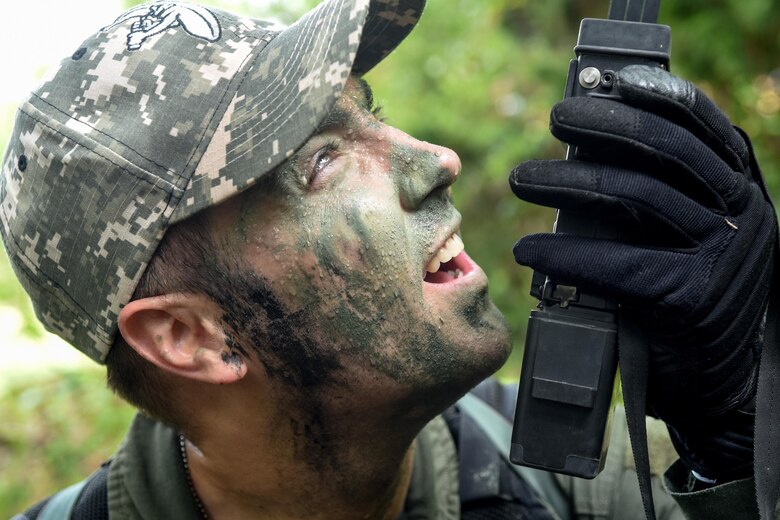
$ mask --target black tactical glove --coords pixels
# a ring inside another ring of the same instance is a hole
[[[556,279],[639,310],[645,319],[644,329],[651,340],[647,409],[667,422],[678,450],[689,467],[713,479],[748,476],[752,457],[752,428],[751,401],[755,393],[762,324],[772,272],[776,219],[747,136],[732,126],[724,114],[694,86],[660,69],[632,65],[617,73],[616,87],[622,101],[585,97],[568,98],[552,108],[551,133],[575,147],[588,161],[528,161],[513,170],[509,183],[517,196],[530,202],[574,212],[607,214],[620,239],[609,240],[562,234],[536,234],[522,238],[513,248],[516,260]]]

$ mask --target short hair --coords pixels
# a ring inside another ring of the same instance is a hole
[[[240,298],[241,274],[246,267],[232,245],[225,239],[220,240],[212,231],[210,225],[213,208],[209,208],[169,228],[139,281],[130,301],[177,292],[200,294],[208,297],[223,309],[231,308],[230,316],[219,317],[228,328],[226,340],[230,349],[249,356],[247,351],[234,340],[233,333],[242,325],[231,319],[238,312],[234,307],[245,301]],[[142,356],[118,332],[106,358],[108,388],[150,417],[181,430],[192,426],[170,398],[170,374]],[[287,167],[288,162],[283,162],[264,176],[251,188],[234,197],[248,197],[254,191],[275,192],[280,188],[281,174]],[[261,299],[272,298],[270,288],[264,287],[260,291],[255,285],[255,291],[262,292]]]
[[[223,254],[214,242],[209,231],[207,212],[203,212],[173,226],[167,231],[134,291],[131,301],[176,292],[208,294],[213,293],[210,286],[218,283],[220,266],[219,257]],[[114,342],[106,358],[107,384],[115,393],[150,417],[180,429],[184,426],[186,420],[168,397],[170,376],[165,371],[143,357],[117,332]]]

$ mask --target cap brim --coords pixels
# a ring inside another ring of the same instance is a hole
[[[342,91],[350,74],[363,74],[380,62],[412,31],[421,14],[426,0],[402,0],[394,2],[379,0],[327,0],[273,38],[254,58],[233,100],[227,108],[172,217],[171,224],[180,221],[207,207],[217,204],[250,186],[289,157],[304,144],[331,109]]]

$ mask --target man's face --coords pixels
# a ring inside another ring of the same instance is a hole
[[[229,237],[241,265],[234,272],[241,296],[222,304],[237,343],[257,352],[269,376],[308,393],[329,388],[337,393],[355,395],[354,389],[388,390],[386,394],[375,392],[364,396],[374,402],[392,394],[418,395],[421,390],[432,391],[431,398],[448,399],[453,392],[462,392],[500,367],[509,352],[509,334],[504,318],[488,298],[486,274],[463,252],[459,241],[460,215],[451,203],[449,187],[459,173],[460,161],[453,151],[417,140],[379,121],[371,111],[371,92],[364,82],[352,78],[332,113],[305,145],[277,171],[273,181],[266,181],[231,203],[228,214],[217,226],[230,226]]]

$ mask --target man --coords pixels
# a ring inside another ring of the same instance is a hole
[[[147,5],[129,11],[85,41],[21,107],[5,161],[0,192],[3,239],[15,269],[44,324],[108,369],[109,385],[142,411],[110,465],[88,484],[75,511],[80,515],[95,503],[111,518],[457,518],[465,488],[454,439],[463,453],[470,453],[449,408],[449,428],[439,415],[504,362],[509,350],[508,327],[488,297],[485,274],[468,256],[458,235],[460,218],[450,201],[449,188],[459,175],[460,163],[453,151],[419,141],[383,123],[373,107],[371,90],[361,77],[407,36],[421,14],[422,0],[329,0],[287,29],[202,7],[171,3]],[[545,496],[496,466],[485,477],[497,481],[495,498],[511,504],[481,511],[494,517],[499,511],[553,518]],[[627,83],[650,93],[657,87],[642,75]],[[551,269],[542,254],[524,262]],[[43,502],[26,513],[32,519],[49,506]],[[725,408],[742,407],[749,393]],[[750,386],[742,378],[733,387]]]

